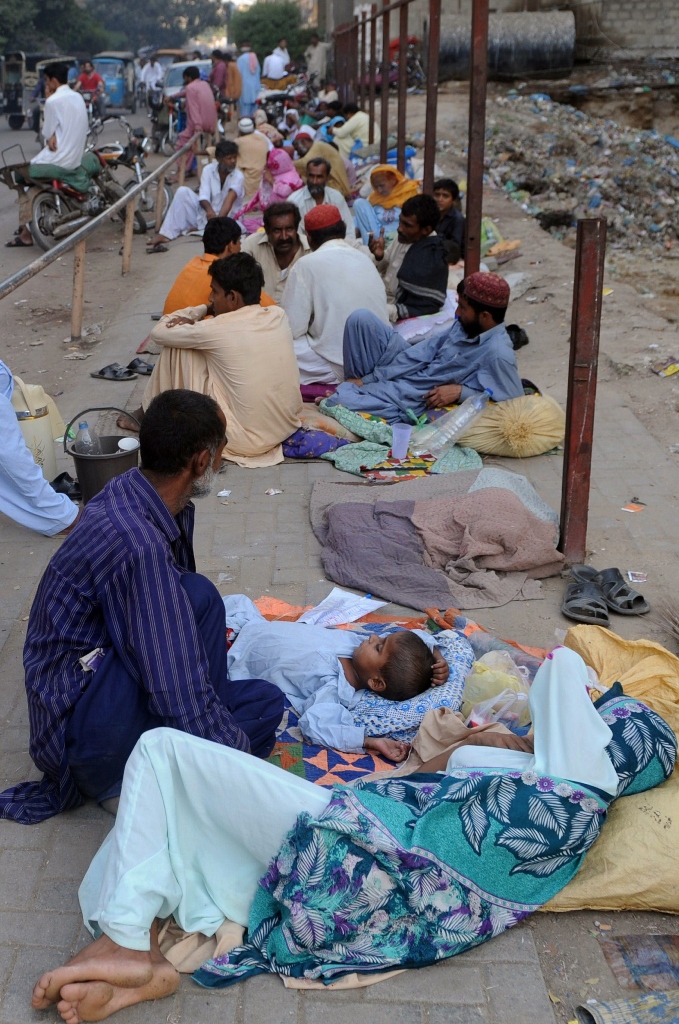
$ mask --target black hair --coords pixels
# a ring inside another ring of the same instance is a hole
[[[346,225],[342,219],[333,224],[315,231],[307,231],[307,237],[312,248],[318,248],[327,241],[335,239],[344,239],[346,236]]]
[[[141,462],[142,469],[168,477],[175,476],[187,468],[193,456],[207,450],[214,456],[225,440],[224,424],[219,417],[219,407],[212,398],[190,390],[176,389],[162,392],[151,401],[142,420],[139,435]]]
[[[67,84],[69,68],[66,63],[59,61],[55,61],[44,66],[44,74],[46,78],[52,78],[57,80],[60,84],[60,85]]]
[[[222,140],[216,144],[215,155],[217,159],[225,156],[234,155],[238,156],[239,150],[237,144],[232,140]]]
[[[458,184],[451,178],[442,178],[435,181],[433,187],[433,192],[439,191],[444,191],[452,195],[453,200],[457,200],[459,198],[460,192]]]
[[[388,700],[401,701],[409,699],[422,693],[432,685],[432,675],[435,657],[425,642],[415,633],[407,629],[391,634],[390,646],[391,650],[390,656],[381,673],[386,685],[381,695]]]
[[[344,105],[343,110],[344,115],[352,115],[358,113],[360,108],[355,102],[349,102]]]
[[[341,101],[335,100],[336,101],[331,101],[326,104],[327,108],[334,111],[338,114],[342,111],[343,107]]]
[[[203,233],[203,241],[205,254],[220,256],[228,245],[238,240],[242,233],[240,225],[229,216],[211,218],[207,223]]]
[[[440,211],[435,201],[432,196],[425,194],[421,194],[412,197],[404,202],[401,211],[402,215],[415,217],[421,229],[429,227],[432,231],[436,229],[440,219]]]
[[[500,308],[482,303],[475,300],[466,295],[463,290],[462,294],[465,294],[466,301],[479,316],[483,312],[487,312],[491,314],[496,324],[503,323],[505,319],[506,312],[506,308]]]
[[[259,303],[264,282],[263,273],[260,265],[250,254],[242,252],[215,261],[208,267],[208,272],[212,278],[223,290],[227,294],[232,291],[239,293],[242,297],[245,305],[255,305]]]
[[[223,59],[223,55],[222,51],[218,49],[214,49],[211,54],[211,57],[219,59]]]
[[[316,166],[323,165],[326,169],[329,176],[333,168],[330,163],[327,159],[322,157],[315,157],[307,161],[307,169],[311,166]]]
[[[200,72],[198,68],[194,66],[190,66],[185,69],[182,76],[191,80],[196,80],[200,78]]]
[[[270,205],[264,210],[263,217],[263,225],[266,232],[272,225],[273,219],[282,216],[293,215],[296,231],[301,223],[301,212],[298,206],[289,202],[278,202]]]

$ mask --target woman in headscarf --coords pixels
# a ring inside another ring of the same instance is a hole
[[[303,187],[304,183],[297,172],[289,155],[281,148],[270,149],[260,186],[251,200],[239,213],[236,218],[241,223],[248,234],[254,233],[263,226],[263,211],[272,204],[286,200],[291,193]]]
[[[283,137],[276,127],[268,122],[267,116],[264,110],[259,108],[254,115],[254,119],[256,130],[265,135],[274,146],[280,146],[283,141]]]
[[[419,182],[407,178],[394,166],[387,164],[380,164],[371,172],[370,179],[372,191],[368,199],[356,199],[353,208],[356,225],[361,233],[363,244],[367,245],[371,233],[376,236],[384,229],[385,242],[391,242],[396,235],[401,208],[406,200],[419,193]]]

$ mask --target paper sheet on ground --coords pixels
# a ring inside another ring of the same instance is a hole
[[[298,621],[312,625],[320,625],[328,627],[354,622],[363,616],[384,606],[389,602],[376,600],[347,592],[335,587],[327,597],[318,605],[301,616]]]

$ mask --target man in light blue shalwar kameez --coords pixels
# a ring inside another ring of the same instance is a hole
[[[242,89],[239,101],[239,117],[254,117],[256,103],[261,87],[260,77],[261,73],[260,65],[256,55],[250,48],[249,44],[243,44],[241,54],[237,61],[237,65],[242,77]]]

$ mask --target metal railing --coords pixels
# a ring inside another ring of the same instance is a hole
[[[415,0],[383,0],[381,8],[373,2],[369,16],[365,11],[350,23],[340,27],[333,33],[335,45],[335,69],[339,93],[344,102],[356,100],[362,108],[367,94],[370,123],[369,145],[374,143],[376,95],[376,77],[380,75],[380,160],[383,164],[387,159],[389,126],[390,32],[391,12],[399,11],[399,50],[397,104],[397,168],[403,172],[405,168],[407,91],[408,85],[408,7]],[[423,184],[424,192],[431,192],[434,178],[440,38],[441,0],[429,0],[429,12],[426,69],[426,109]],[[381,23],[382,45],[381,64],[377,65],[377,23]],[[369,60],[365,61],[369,34]]]
[[[125,209],[125,216],[122,255],[122,274],[126,276],[130,272],[135,213],[137,197],[154,181],[158,181],[155,211],[155,224],[158,228],[162,222],[164,208],[165,176],[170,167],[191,150],[195,152],[195,144],[201,136],[199,132],[181,148],[107,209],[26,266],[21,269],[0,284],[0,300],[37,275],[70,250],[74,248],[73,285],[71,316],[71,342],[78,343],[82,338],[83,310],[87,237],[105,223],[109,222],[112,216]],[[183,185],[185,171],[185,161],[180,159],[178,182]]]

